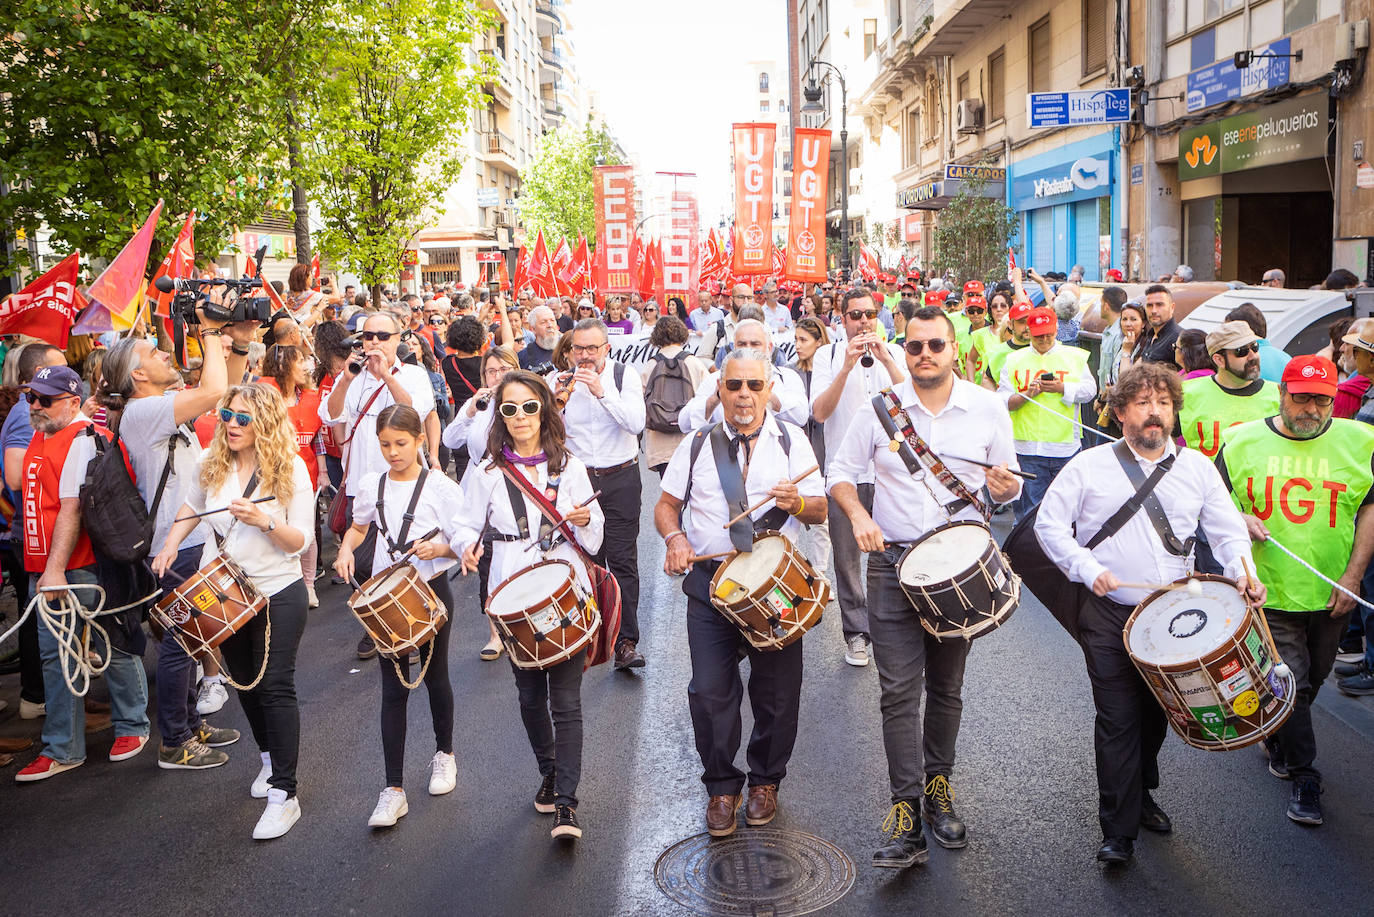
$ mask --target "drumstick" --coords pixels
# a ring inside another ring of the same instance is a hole
[[[420,544],[439,534],[441,528],[435,527],[434,529],[412,542],[405,553],[398,562],[403,562],[408,560],[415,552]]]
[[[692,564],[703,561],[712,560],[734,555],[739,552],[733,549],[727,551],[704,555],[693,555],[687,559],[687,563]]]
[[[971,463],[986,468],[1001,468],[1001,466],[981,460],[954,455],[947,454],[940,457],[946,460],[951,459]],[[1021,471],[1017,469],[1007,468],[1002,469],[1026,480],[1037,480],[1037,475],[1033,473]]]
[[[727,529],[736,522],[747,517],[754,511],[775,499],[771,494],[748,508],[728,521],[722,528]],[[788,484],[794,485],[820,469],[817,464],[787,481]]]
[[[572,509],[575,510],[587,507],[594,501],[602,495],[603,491],[598,490],[581,503],[575,505]],[[527,544],[523,550],[527,552],[538,547],[539,541],[533,541]],[[568,521],[565,517],[555,526],[553,531],[557,531],[563,527],[568,525]],[[566,529],[567,533],[571,533],[571,529]]]
[[[174,523],[183,521],[187,521],[222,512],[228,511],[229,507],[224,507],[174,519]],[[248,502],[255,504],[266,502],[276,498],[270,495],[251,499]]]

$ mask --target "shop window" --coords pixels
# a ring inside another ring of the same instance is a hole
[[[1318,0],[1284,0],[1284,19],[1283,30],[1285,34],[1315,23],[1318,15]]]
[[[1045,16],[1029,28],[1028,35],[1028,88],[1030,92],[1051,91],[1051,37],[1049,16]]]
[[[1001,120],[1005,117],[1005,54],[1004,49],[1000,48],[988,58],[988,90],[985,102],[989,123]]]
[[[903,168],[916,165],[919,160],[920,138],[920,109],[912,108],[905,113],[904,121],[903,154]]]
[[[865,58],[872,55],[876,49],[877,39],[877,19],[866,19],[863,21],[864,31],[863,47]]]
[[[1082,74],[1086,75],[1105,69],[1107,61],[1107,0],[1082,0]]]

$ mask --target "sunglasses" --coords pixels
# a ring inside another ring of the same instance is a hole
[[[846,313],[847,317],[852,321],[859,321],[865,319],[873,320],[877,318],[878,314],[877,310],[853,310]]]
[[[428,319],[429,324],[435,326],[439,325],[443,323],[443,317],[439,315],[430,315]]]
[[[524,414],[532,416],[538,414],[542,404],[536,399],[531,399],[522,403],[510,402],[504,402],[500,405],[499,410],[502,416],[508,418],[512,418],[516,416],[518,412],[523,411]]]
[[[730,379],[724,381],[724,385],[727,391],[734,392],[740,391],[743,386],[747,383],[748,387],[751,392],[761,392],[767,384],[767,380],[755,379],[744,380],[742,379]]]
[[[913,356],[921,356],[927,346],[932,354],[938,354],[945,351],[950,342],[943,338],[927,340],[911,339],[904,343],[905,352]]]
[[[364,331],[361,336],[364,341],[371,341],[375,340],[384,342],[388,341],[394,336],[395,332],[372,332]]]
[[[1230,349],[1231,354],[1238,358],[1242,358],[1253,353],[1258,353],[1259,348],[1257,343],[1252,343],[1243,347],[1234,348]]]
[[[967,306],[963,311],[967,314],[972,315],[976,314],[980,315],[986,312],[985,308],[977,306]]]
[[[234,421],[239,427],[247,427],[252,424],[253,418],[251,414],[240,412],[235,412],[228,408],[220,408],[218,414],[221,422],[227,424]]]
[[[47,395],[39,394],[33,396],[33,400],[39,407],[46,410],[52,407],[54,403],[77,396],[69,394],[65,395]]]
[[[1293,402],[1300,405],[1305,405],[1313,403],[1320,407],[1327,407],[1332,405],[1334,401],[1334,397],[1329,395],[1321,395],[1310,393],[1290,393]]]

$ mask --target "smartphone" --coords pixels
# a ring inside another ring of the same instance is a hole
[[[1056,377],[1053,372],[1045,371],[1039,377],[1040,381],[1049,382],[1055,381]]]

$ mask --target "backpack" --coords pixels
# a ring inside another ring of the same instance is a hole
[[[138,490],[122,443],[114,440],[118,448],[109,448],[110,440],[106,432],[100,431],[92,423],[83,433],[93,437],[97,453],[87,466],[85,479],[79,491],[80,512],[83,527],[97,553],[117,564],[132,564],[147,558],[151,551],[155,521]]]
[[[696,392],[687,367],[688,354],[684,351],[671,359],[657,354],[644,386],[644,397],[646,413],[646,427],[650,430],[667,433],[681,432],[678,422],[678,414]]]

